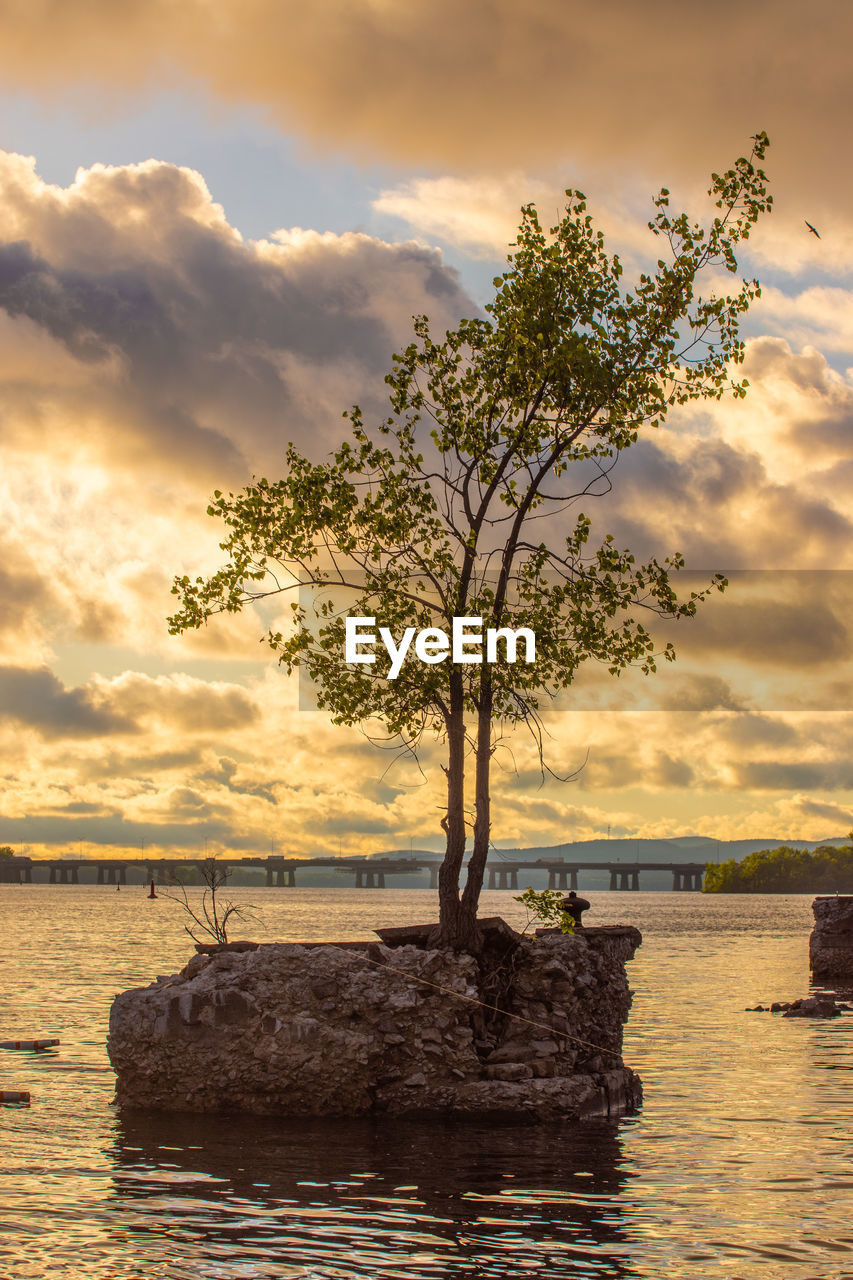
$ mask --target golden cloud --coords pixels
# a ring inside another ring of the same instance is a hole
[[[117,96],[170,84],[202,83],[221,100],[256,104],[277,123],[322,145],[388,157],[409,164],[465,171],[561,163],[572,157],[600,164],[631,162],[657,173],[689,165],[691,173],[723,162],[756,129],[766,128],[777,144],[775,167],[800,194],[805,217],[850,192],[850,167],[842,162],[853,97],[848,55],[853,39],[853,10],[835,0],[816,0],[808,9],[791,0],[745,4],[722,0],[712,11],[667,0],[649,6],[618,0],[604,6],[559,0],[472,0],[463,6],[448,0],[317,0],[309,6],[298,0],[136,0],[118,5],[108,0],[33,0],[5,4],[0,25],[0,62],[6,82],[51,95],[68,91]]]

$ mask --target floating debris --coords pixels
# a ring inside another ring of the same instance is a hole
[[[13,1103],[20,1103],[29,1104],[31,1096],[28,1091],[4,1090],[0,1090],[0,1104]]]
[[[0,1048],[9,1050],[32,1051],[37,1052],[60,1044],[59,1038],[42,1038],[44,1039],[12,1040],[0,1042]]]

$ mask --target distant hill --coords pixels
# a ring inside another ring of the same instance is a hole
[[[831,837],[816,841],[804,841],[774,836],[763,838],[719,841],[704,836],[684,836],[658,839],[632,838],[600,839],[570,842],[556,845],[519,848],[501,848],[490,851],[489,859],[493,863],[503,860],[537,860],[541,858],[609,862],[615,861],[720,862],[730,859],[740,860],[748,854],[786,845],[793,848],[811,851],[821,845],[842,845],[847,843],[847,836]],[[415,859],[442,859],[441,851],[410,849],[380,851],[370,856],[378,858]]]

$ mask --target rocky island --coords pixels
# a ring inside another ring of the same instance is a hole
[[[181,972],[116,997],[110,1015],[109,1055],[117,1075],[116,1101],[123,1107],[288,1115],[499,1113],[541,1119],[605,1116],[632,1110],[641,1102],[641,1081],[622,1061],[622,1030],[632,1000],[624,967],[642,940],[638,930],[629,926],[581,928],[572,936],[548,929],[535,938],[522,937],[497,918],[480,922],[484,944],[478,955],[428,946],[429,927],[380,930],[381,943],[235,943],[194,956]]]

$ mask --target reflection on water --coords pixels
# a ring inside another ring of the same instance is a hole
[[[626,1034],[625,1060],[643,1076],[646,1100],[641,1115],[613,1124],[543,1126],[396,1122],[311,1121],[115,1113],[112,1076],[104,1050],[109,1005],[115,993],[181,967],[190,951],[175,905],[94,886],[0,886],[0,1039],[59,1035],[60,1049],[39,1054],[0,1052],[0,1087],[31,1090],[31,1108],[0,1108],[0,1280],[237,1280],[241,1277],[365,1280],[369,1277],[637,1277],[642,1280],[853,1280],[853,1228],[848,1226],[853,1173],[853,1013],[825,1023],[744,1012],[745,1006],[806,995],[810,897],[705,897],[696,894],[590,893],[595,921],[638,923],[645,941],[629,971],[636,998]],[[262,938],[369,937],[373,926],[431,918],[435,898],[426,891],[234,890],[262,906]],[[485,893],[482,912],[516,920],[519,909],[508,893]]]
[[[203,1238],[205,1257],[240,1258],[234,1270],[218,1269],[216,1275],[415,1276],[630,1276],[619,1198],[628,1177],[620,1167],[620,1145],[615,1125],[536,1127],[353,1121],[272,1122],[253,1119],[164,1118],[138,1114],[123,1116],[113,1150],[116,1222],[132,1228],[138,1257],[143,1259],[167,1228],[175,1250],[170,1277],[197,1275],[198,1241]],[[250,1257],[252,1271],[240,1269]]]

